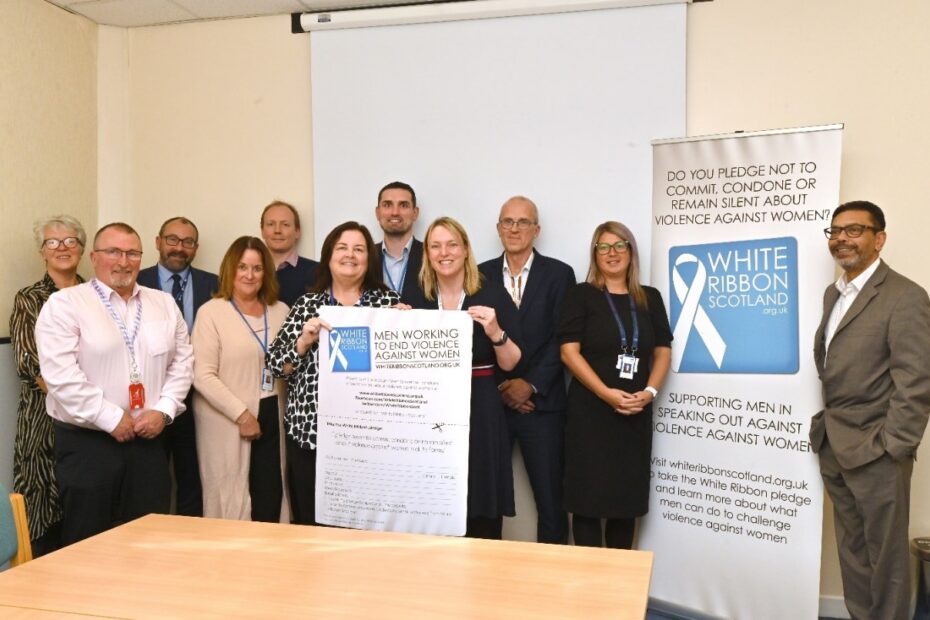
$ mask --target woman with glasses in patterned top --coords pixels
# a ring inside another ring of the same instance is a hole
[[[20,381],[20,393],[14,447],[14,490],[24,496],[29,517],[29,533],[34,557],[59,549],[59,530],[62,517],[54,471],[53,435],[52,422],[45,408],[46,385],[40,374],[34,331],[39,312],[52,293],[85,281],[76,272],[84,252],[86,233],[80,222],[71,216],[60,215],[39,220],[34,226],[34,233],[39,252],[46,264],[46,273],[40,281],[19,291],[15,296],[10,322],[11,341]]]

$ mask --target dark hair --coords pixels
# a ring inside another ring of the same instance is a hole
[[[394,181],[382,187],[378,194],[377,205],[380,205],[381,199],[384,192],[391,189],[398,189],[408,191],[411,196],[412,206],[417,209],[417,204],[415,191],[409,184],[399,181]]]
[[[164,232],[167,226],[172,223],[176,221],[181,223],[187,225],[191,226],[195,231],[196,238],[195,241],[199,241],[199,230],[193,222],[186,218],[182,216],[175,216],[165,221],[160,227],[158,235],[163,238]]]
[[[875,204],[869,201],[851,201],[842,204],[835,209],[831,217],[831,221],[840,214],[847,211],[864,211],[869,213],[874,224],[878,231],[884,231],[886,226],[885,218],[882,209]]]
[[[290,210],[294,217],[295,227],[296,230],[301,230],[300,216],[296,208],[292,205],[283,201],[275,200],[263,209],[260,220],[260,228],[263,228],[264,224],[264,219],[267,211],[276,206],[281,206]]]
[[[332,258],[335,246],[345,231],[358,231],[364,237],[368,255],[366,271],[362,283],[362,291],[373,290],[388,290],[384,284],[381,266],[380,255],[369,231],[365,226],[355,221],[347,221],[337,226],[328,234],[323,243],[321,252],[320,261],[315,281],[309,291],[319,293],[328,292],[333,282],[332,274],[329,264]]]
[[[102,233],[110,229],[114,229],[126,234],[131,234],[136,236],[139,240],[141,245],[141,238],[135,229],[126,223],[120,222],[112,222],[101,227],[96,233],[93,240],[94,249],[96,249],[97,240]]]
[[[273,305],[279,299],[279,290],[274,261],[267,247],[260,238],[251,236],[241,236],[233,242],[226,252],[222,260],[219,273],[219,282],[218,289],[214,297],[229,300],[233,297],[235,276],[238,270],[239,263],[247,250],[253,250],[261,254],[263,267],[262,284],[257,297],[266,305]]]

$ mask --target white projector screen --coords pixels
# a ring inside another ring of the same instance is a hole
[[[541,252],[571,263],[579,280],[586,276],[589,238],[596,224],[612,218],[625,222],[638,237],[645,282],[649,277],[651,192],[651,139],[685,136],[686,4],[676,4],[567,13],[311,32],[311,58],[315,231],[317,252],[326,234],[341,222],[355,218],[368,226],[377,242],[382,237],[374,213],[378,188],[397,179],[415,187],[421,214],[414,231],[419,239],[432,219],[445,214],[460,220],[468,230],[479,263],[502,252],[494,227],[501,204],[513,194],[527,195],[539,205],[542,230],[537,246]]]

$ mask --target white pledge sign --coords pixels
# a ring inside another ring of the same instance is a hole
[[[316,521],[325,524],[363,529],[463,536],[466,526],[471,368],[472,321],[465,312],[323,307],[319,315],[334,328],[324,332],[320,344]]]
[[[839,125],[806,129],[663,141],[653,143],[652,284],[664,295],[673,332],[671,371],[653,406],[653,451],[649,514],[643,521],[639,545],[656,553],[651,597],[717,617],[765,619],[817,618],[822,515],[822,483],[808,437],[811,416],[822,407],[812,348],[814,331],[820,318],[823,291],[833,278],[833,267],[822,232],[838,202],[842,131]],[[772,575],[778,575],[779,588],[772,588]]]

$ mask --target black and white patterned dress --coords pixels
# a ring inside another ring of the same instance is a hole
[[[13,489],[24,496],[28,518],[30,540],[35,541],[45,535],[49,527],[60,521],[62,517],[55,474],[54,437],[52,422],[46,411],[45,395],[36,382],[40,372],[34,332],[39,312],[52,293],[59,291],[50,276],[46,274],[40,281],[22,289],[15,295],[13,310],[10,319],[10,331],[14,357],[20,382],[20,392],[14,446]],[[78,282],[85,281],[78,275]]]
[[[327,293],[309,292],[300,297],[290,311],[268,351],[265,362],[276,377],[288,379],[287,403],[284,423],[286,434],[304,449],[315,450],[317,429],[318,344],[314,344],[304,357],[299,356],[296,350],[296,342],[305,323],[310,319],[318,316],[319,307],[340,305]],[[396,292],[389,290],[366,290],[354,306],[359,307],[391,307],[400,301]],[[290,363],[294,369],[290,375],[284,375],[284,367]]]

